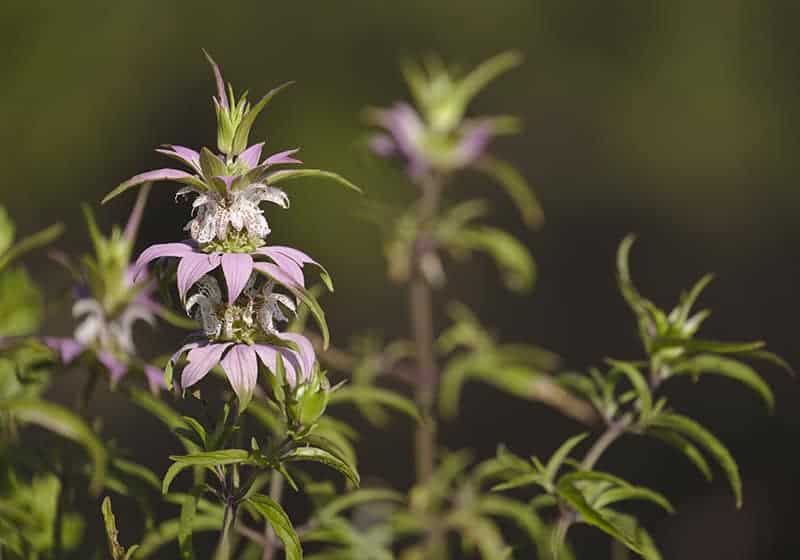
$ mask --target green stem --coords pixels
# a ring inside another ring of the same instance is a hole
[[[273,560],[277,549],[277,541],[275,532],[271,524],[267,521],[265,525],[264,535],[265,545],[262,556],[262,560]],[[282,500],[284,487],[284,478],[278,472],[274,472],[270,481],[270,496],[276,503],[280,504]]]
[[[215,555],[215,560],[230,560],[231,556],[231,537],[235,529],[236,519],[236,507],[231,503],[227,503],[224,510],[223,525],[222,530]]]

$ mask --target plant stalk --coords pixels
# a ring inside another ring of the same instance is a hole
[[[441,183],[438,179],[430,178],[421,184],[421,195],[418,205],[418,232],[412,256],[409,300],[411,324],[417,357],[417,381],[415,389],[415,399],[422,417],[415,436],[415,454],[417,482],[424,483],[429,479],[435,469],[436,441],[436,429],[433,409],[438,381],[438,373],[435,361],[432,289],[429,281],[424,275],[424,260],[434,247],[433,228],[439,210]]]
[[[264,540],[265,544],[262,556],[262,560],[273,560],[277,549],[277,536],[271,524],[267,520],[264,531]],[[282,500],[285,483],[284,477],[274,470],[270,482],[270,496],[276,503],[280,504]]]

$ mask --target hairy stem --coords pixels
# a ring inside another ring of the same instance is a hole
[[[277,549],[277,538],[274,529],[270,523],[266,521],[264,532],[264,540],[265,544],[262,556],[262,560],[273,560]],[[285,483],[284,478],[277,472],[273,472],[270,482],[270,496],[276,503],[280,504],[282,499]]]

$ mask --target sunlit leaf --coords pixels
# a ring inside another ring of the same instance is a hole
[[[321,463],[338,471],[345,476],[357,486],[360,484],[360,478],[356,470],[340,458],[328,451],[315,447],[307,446],[309,447],[298,447],[291,450],[282,456],[281,460],[286,462],[309,461]]]
[[[673,374],[687,374],[698,377],[702,374],[714,374],[724,376],[735,380],[749,387],[763,398],[769,410],[774,411],[774,394],[768,385],[758,373],[748,365],[736,360],[724,357],[706,354],[693,357],[683,361],[671,370]]]
[[[288,516],[279,504],[266,495],[256,494],[247,500],[264,519],[268,521],[283,544],[287,560],[302,560],[303,555],[301,545],[297,535]]]

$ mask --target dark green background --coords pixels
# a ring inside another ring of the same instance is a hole
[[[399,175],[370,160],[363,151],[362,108],[407,97],[396,64],[402,56],[435,53],[469,66],[510,47],[525,53],[525,65],[501,79],[474,103],[474,113],[517,112],[526,122],[523,135],[496,143],[494,152],[519,164],[543,200],[548,222],[539,233],[524,230],[509,202],[480,177],[466,176],[448,192],[454,198],[483,192],[493,198],[494,221],[522,236],[537,258],[541,274],[536,291],[525,298],[505,293],[490,262],[452,268],[451,296],[471,303],[507,340],[536,341],[564,355],[569,366],[580,368],[609,356],[632,356],[637,349],[633,323],[615,290],[612,265],[615,246],[627,231],[640,233],[632,268],[642,290],[666,306],[702,272],[718,273],[705,301],[716,310],[706,331],[715,338],[762,338],[797,365],[796,332],[798,169],[798,4],[778,1],[706,0],[581,2],[513,0],[222,2],[6,2],[0,17],[0,158],[2,199],[24,231],[62,220],[70,228],[61,245],[74,251],[86,245],[78,204],[96,201],[122,179],[167,162],[152,151],[157,144],[214,145],[213,83],[200,49],[212,52],[233,84],[258,93],[292,78],[298,84],[275,100],[256,125],[253,138],[266,137],[273,151],[299,146],[306,164],[337,170],[364,186],[367,198],[400,205],[414,197]],[[674,518],[644,512],[668,560],[796,558],[800,545],[796,524],[800,391],[781,371],[765,371],[777,392],[778,413],[770,418],[752,395],[730,383],[710,380],[673,386],[674,405],[711,426],[740,458],[745,484],[745,509],[738,514],[720,476],[709,486],[676,455],[644,441],[625,440],[599,465],[664,490],[679,507]],[[275,239],[305,249],[330,268],[338,290],[324,301],[337,343],[367,328],[397,337],[406,333],[404,293],[386,280],[378,231],[356,216],[361,202],[355,195],[312,182],[291,187],[292,212],[270,211]],[[489,388],[469,388],[459,422],[445,429],[446,443],[453,448],[470,445],[489,456],[500,440],[521,454],[546,454],[579,427],[536,404],[510,402]],[[408,425],[398,423],[387,435],[367,430],[360,467],[366,475],[405,485],[410,477]],[[180,239],[188,208],[172,206],[172,188],[156,186],[140,244]],[[113,427],[161,469],[165,443],[151,447],[156,428],[124,408]],[[66,332],[70,317],[58,298],[67,281],[54,265],[30,258],[32,269],[51,295],[53,312],[47,331]],[[606,540],[578,530],[581,558],[606,559]],[[103,224],[123,219],[133,199],[129,195],[98,211]]]

